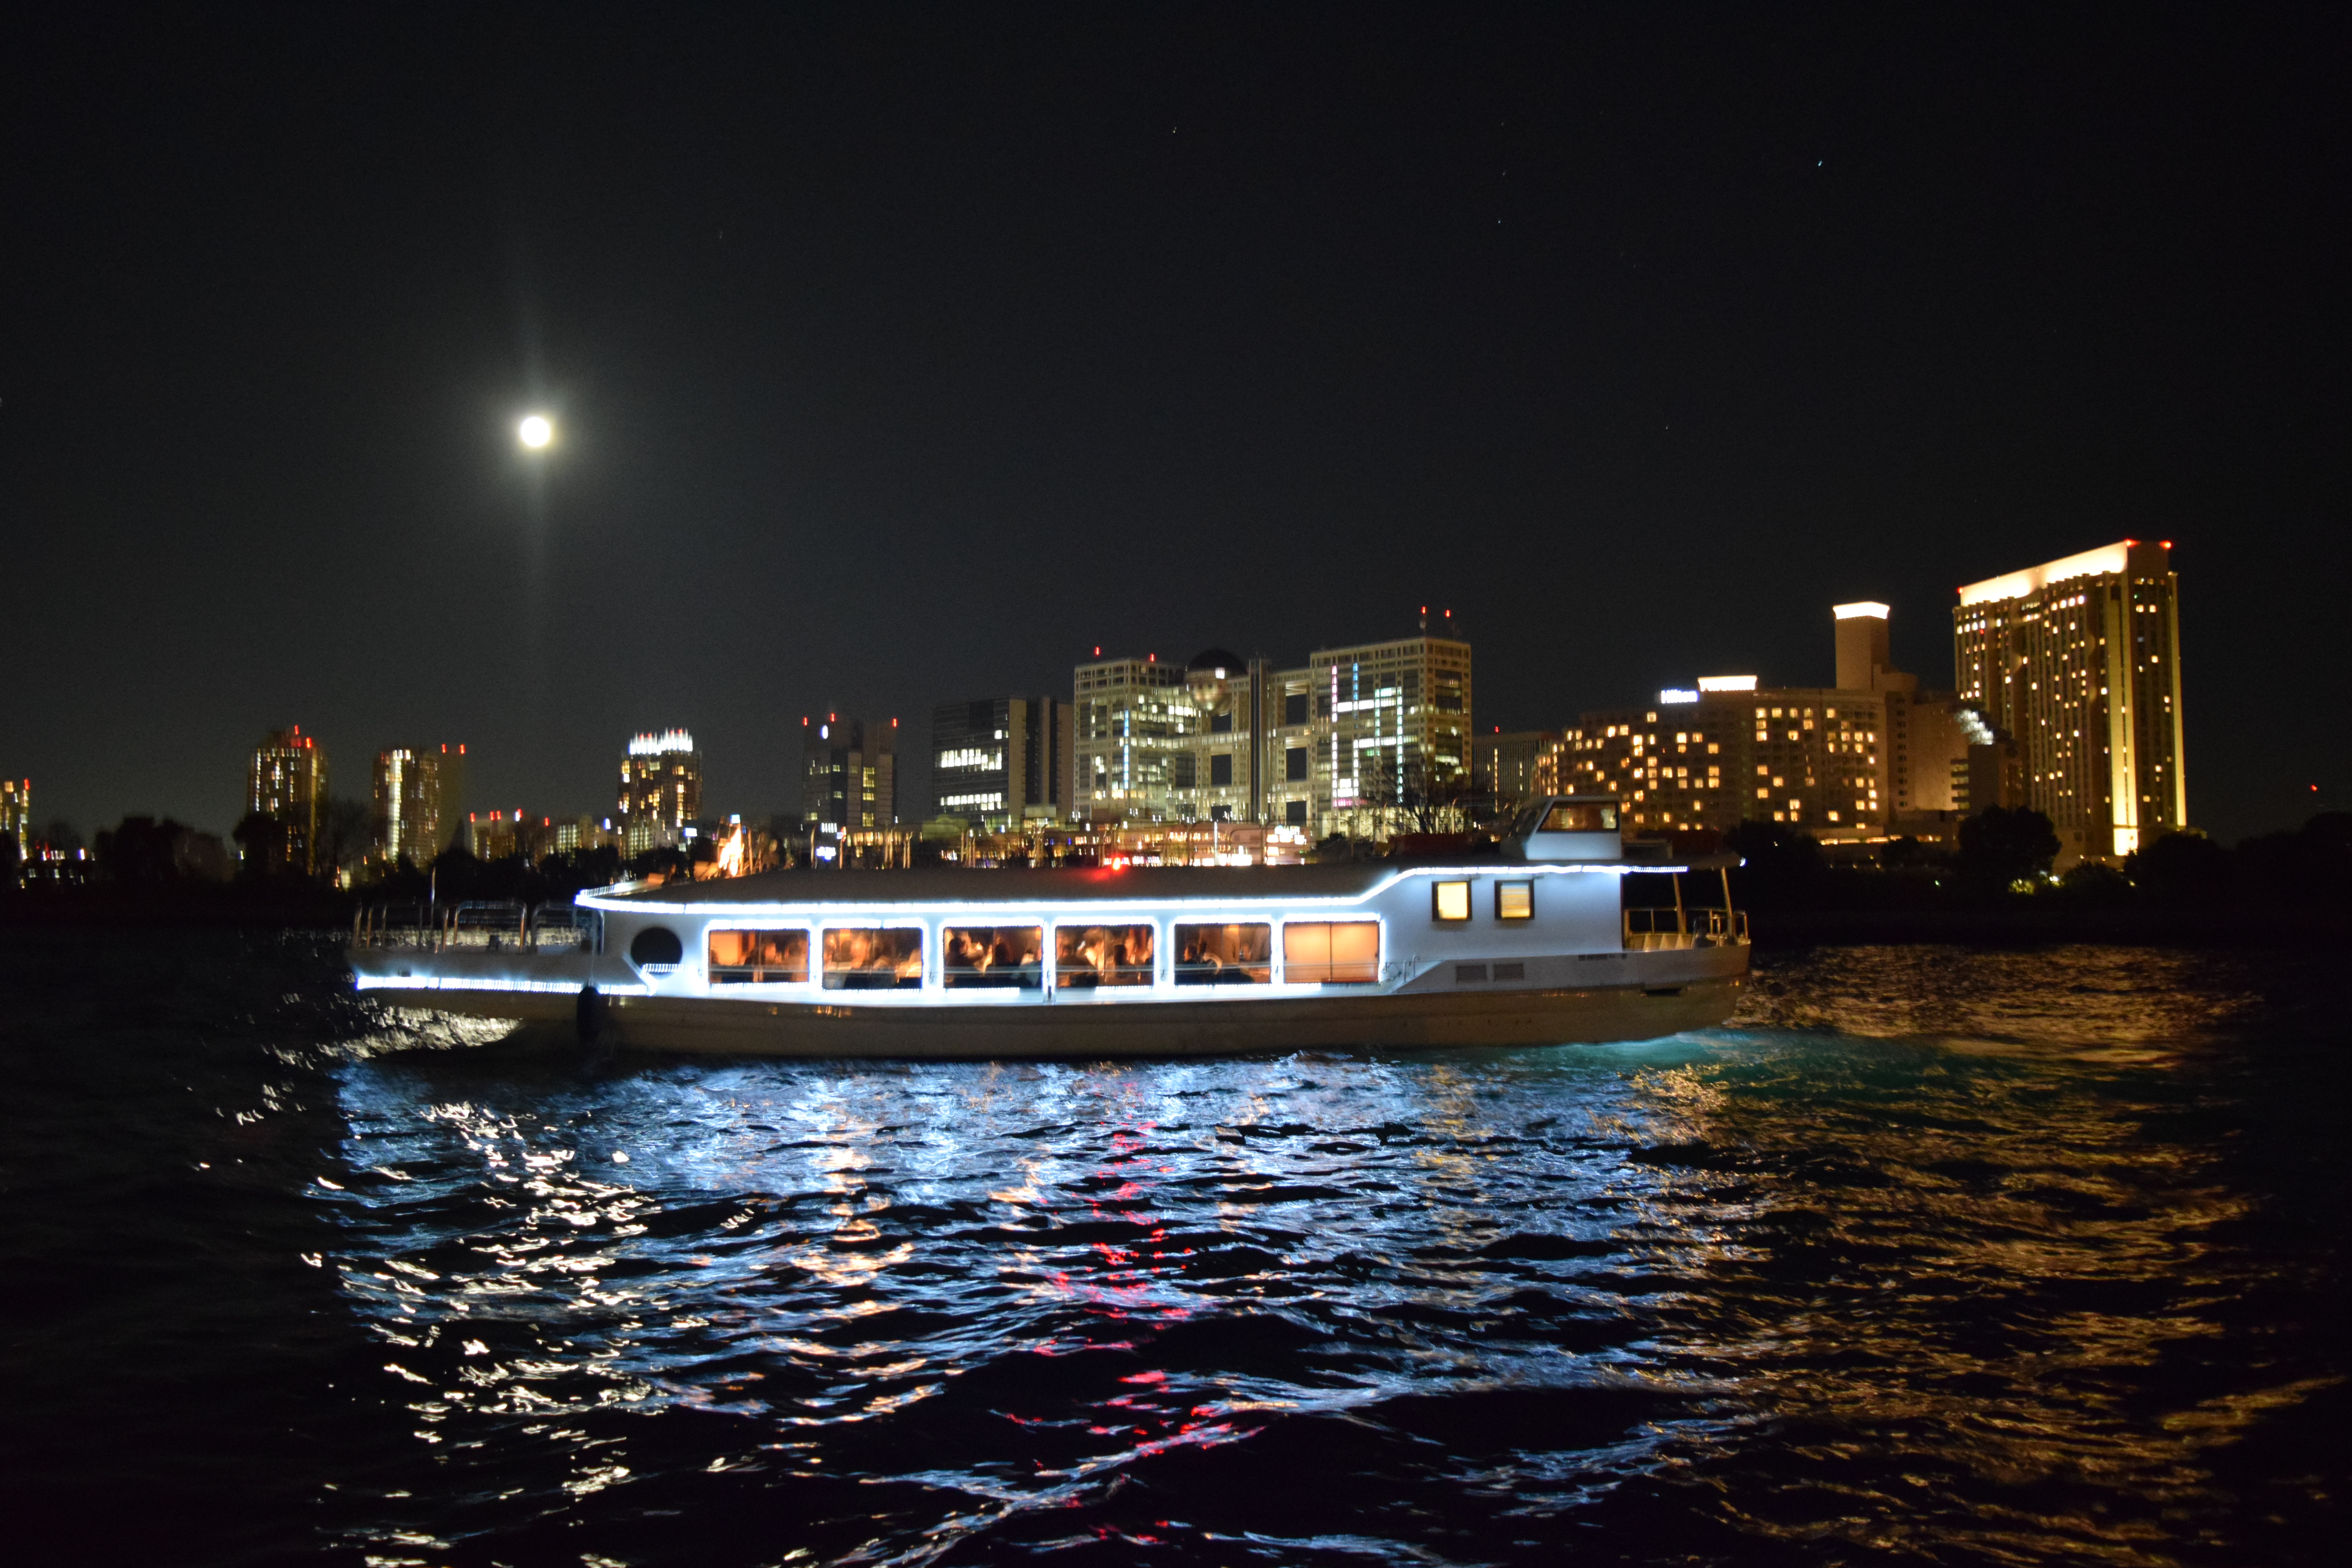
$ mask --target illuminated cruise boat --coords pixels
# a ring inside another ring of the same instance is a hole
[[[1613,797],[1561,795],[1537,803],[1488,854],[1442,860],[1244,868],[1013,870],[780,871],[731,879],[600,889],[539,919],[480,909],[402,927],[364,918],[355,934],[352,961],[361,989],[396,1005],[562,1026],[583,1040],[640,1048],[815,1057],[1061,1058],[1234,1054],[1316,1047],[1527,1045],[1652,1038],[1718,1023],[1729,1015],[1749,968],[1746,921],[1729,904],[1728,856],[1668,858],[1663,847],[1622,840]],[[1672,905],[1629,906],[1627,878],[1672,892]]]

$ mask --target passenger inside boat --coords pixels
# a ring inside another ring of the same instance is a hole
[[[824,932],[824,987],[829,989],[920,988],[922,981],[922,931],[911,928],[835,928]]]
[[[1204,925],[1178,924],[1171,932],[1177,950],[1173,976],[1177,984],[1268,984],[1272,979],[1272,927],[1267,923]]]
[[[1035,989],[1042,987],[1042,928],[1035,926],[943,928],[943,984],[950,987],[1000,987]]]
[[[1150,984],[1153,979],[1156,932],[1150,925],[1066,927],[1056,931],[1056,988],[1085,989],[1111,985]]]

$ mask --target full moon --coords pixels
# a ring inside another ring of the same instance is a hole
[[[543,448],[551,442],[553,432],[551,422],[544,416],[533,415],[521,419],[518,430],[519,437],[524,447],[534,449]]]

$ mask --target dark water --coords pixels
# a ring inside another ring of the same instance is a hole
[[[94,1561],[436,1563],[2239,1563],[2340,1560],[2347,1454],[2346,1032],[2309,960],[2099,949],[2001,954],[1919,949],[1832,950],[1772,964],[1737,1028],[1633,1047],[1117,1066],[870,1066],[518,1058],[416,1033],[336,988],[332,949],[304,939],[7,935],[0,940],[0,1039],[8,1073],[0,1213],[6,1535]]]

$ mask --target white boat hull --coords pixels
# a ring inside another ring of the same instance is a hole
[[[1745,984],[1747,950],[1742,948],[1624,954],[1601,984],[1564,986],[1325,990],[1316,994],[1096,999],[1062,996],[1051,1002],[908,1005],[886,994],[836,993],[821,1001],[723,996],[603,995],[596,1000],[595,1043],[642,1050],[836,1058],[1019,1059],[1218,1056],[1351,1047],[1518,1047],[1654,1038],[1718,1025],[1731,1015]],[[573,1034],[580,1021],[580,996],[558,990],[410,989],[394,983],[372,986],[370,995],[394,1005],[479,1017],[516,1019]]]

